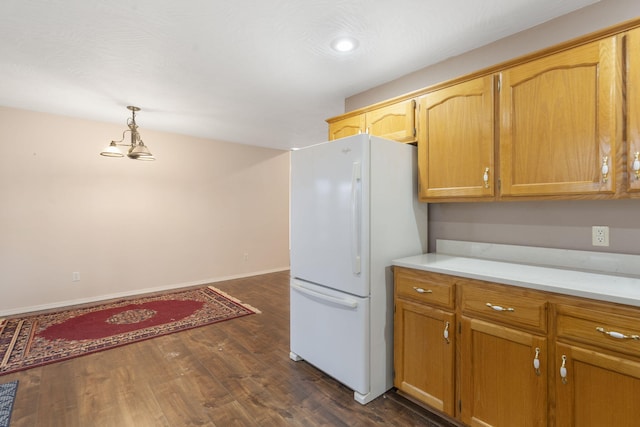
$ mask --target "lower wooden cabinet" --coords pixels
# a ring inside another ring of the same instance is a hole
[[[395,285],[394,344],[394,385],[400,390],[415,399],[451,416],[455,416],[455,366],[456,342],[454,304],[454,288],[451,279],[446,276],[407,269],[395,268]]]
[[[395,336],[395,372],[394,385],[408,395],[449,415],[454,416],[454,390],[455,324],[455,317],[453,313],[448,312],[422,304],[402,299],[396,299],[394,332]]]
[[[601,304],[576,305],[560,304],[556,308],[556,328],[557,340],[554,359],[556,368],[554,374],[556,401],[556,426],[596,427],[603,426],[640,426],[640,406],[637,402],[640,395],[640,323],[637,311],[613,305]]]
[[[547,373],[546,360],[547,338],[482,320],[462,316],[462,330],[460,337],[460,397],[459,417],[463,422],[471,426],[517,426],[522,427],[547,426]],[[536,358],[538,364],[534,365]]]
[[[404,394],[469,426],[488,427],[599,427],[608,426],[625,427],[640,426],[640,406],[637,402],[640,395],[640,308],[603,302],[405,268],[395,267],[395,310],[394,385]]]
[[[555,352],[556,362],[555,388],[556,392],[556,414],[555,425],[559,427],[600,427],[604,426],[631,427],[640,425],[640,406],[638,400],[640,393],[640,361],[580,346],[557,343]]]

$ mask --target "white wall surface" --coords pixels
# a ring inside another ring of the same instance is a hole
[[[120,158],[104,158],[98,154],[110,140],[121,138],[129,112],[123,108],[122,125],[103,123],[0,107],[0,315],[202,283],[286,269],[289,265],[288,234],[289,153],[281,151],[144,130],[144,110],[136,117],[143,139],[157,158],[156,162],[143,162]],[[80,272],[80,281],[72,282],[72,272]]]

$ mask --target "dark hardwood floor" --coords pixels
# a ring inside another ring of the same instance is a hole
[[[289,359],[289,271],[216,283],[214,285],[262,311],[262,313],[161,337],[74,359],[0,377],[0,382],[19,380],[19,387],[12,417],[11,427],[34,426],[84,427],[91,426],[173,426],[450,426],[430,419],[428,413],[391,391],[364,406],[354,401],[352,391],[305,362],[294,362]]]

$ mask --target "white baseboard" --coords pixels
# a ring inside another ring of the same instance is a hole
[[[149,288],[139,289],[117,293],[100,295],[84,298],[62,301],[58,301],[50,303],[32,306],[22,307],[0,311],[0,317],[19,314],[49,310],[85,304],[129,297],[151,293],[177,289],[204,285],[231,280],[284,271],[289,270],[289,266],[285,267],[248,273],[234,275],[181,283]]]

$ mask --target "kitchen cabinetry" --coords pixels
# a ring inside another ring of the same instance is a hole
[[[540,196],[581,194],[614,193],[617,171],[617,144],[621,143],[616,121],[622,104],[618,94],[619,57],[618,38],[613,36],[579,46],[506,69],[501,73],[500,106],[500,175],[502,196]]]
[[[628,316],[620,313],[625,310],[618,308],[614,314],[605,304],[600,307],[602,311],[568,305],[559,305],[557,311],[557,341],[555,353],[556,426],[636,426],[640,417],[640,408],[637,404],[637,398],[640,394],[640,329],[637,312],[630,312]]]
[[[395,267],[394,384],[402,393],[469,426],[548,426],[565,427],[636,426],[640,417],[640,406],[635,403],[640,393],[640,308],[604,302],[402,267]]]
[[[420,200],[426,202],[451,202],[556,199],[601,199],[640,198],[640,18],[496,65],[328,120],[331,139],[369,130],[372,134],[404,142],[418,142]],[[417,99],[420,106],[416,119],[412,102]]]
[[[546,336],[547,304],[542,295],[518,289],[506,289],[502,286],[475,282],[458,283],[462,293],[461,303],[460,366],[460,398],[459,415],[461,420],[471,426],[547,426],[547,340]]]
[[[388,139],[406,143],[411,143],[417,140],[415,120],[416,101],[412,99],[409,99],[373,109],[353,116],[349,116],[342,118],[329,119],[329,139],[332,140],[360,133],[366,133]]]
[[[627,191],[632,192],[640,191],[640,28],[628,31],[626,43],[627,83],[627,151],[627,168],[628,174]]]
[[[365,126],[365,119],[364,114],[362,114],[341,119],[329,124],[329,140],[333,140],[363,133]]]
[[[494,196],[495,181],[494,152],[494,117],[493,76],[484,76],[428,93],[420,99],[419,117],[420,129],[418,148],[419,164],[419,195],[422,200],[444,199],[454,197],[490,198]]]
[[[451,278],[440,275],[417,272],[407,269],[395,268],[394,362],[394,384],[398,389],[417,400],[454,417],[454,377],[455,341],[454,288]]]

